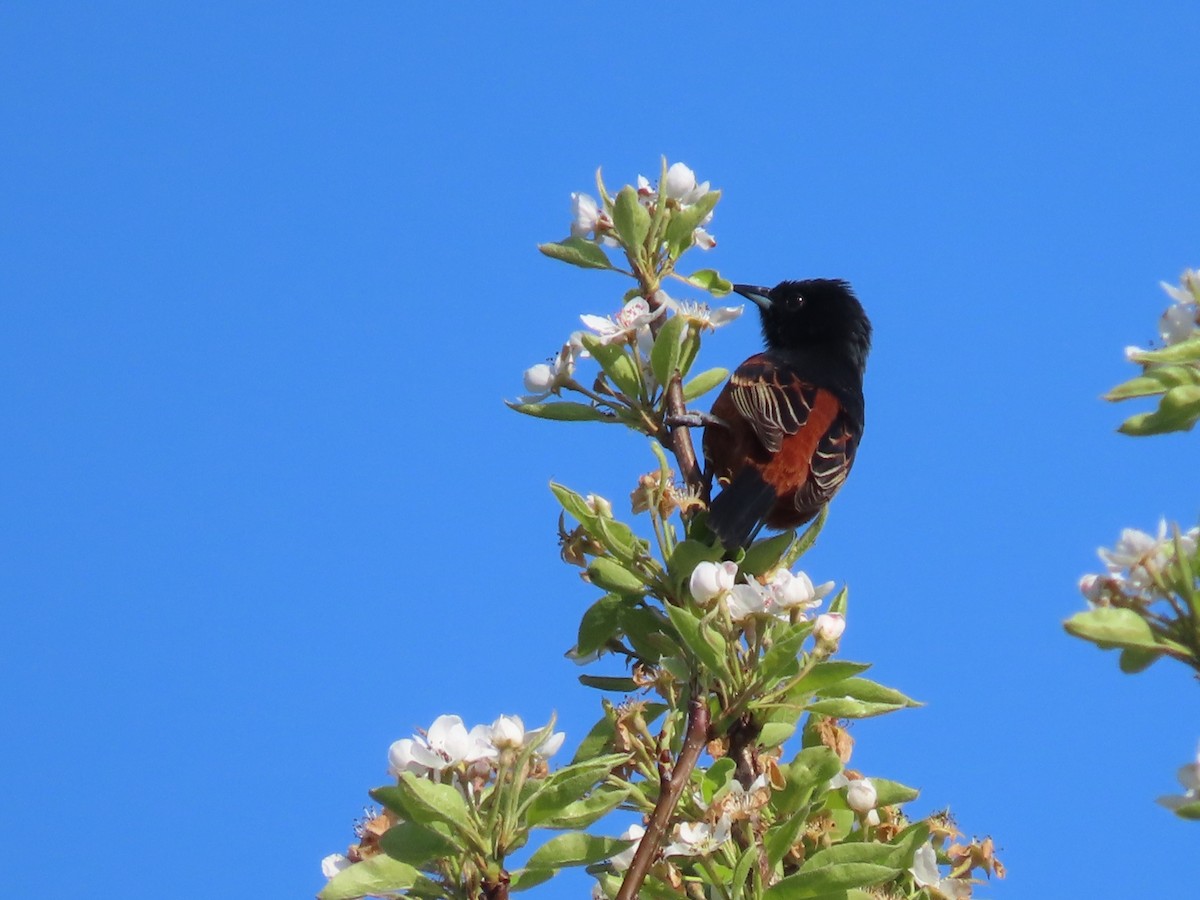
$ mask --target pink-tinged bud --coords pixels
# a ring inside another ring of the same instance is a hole
[[[813,635],[818,642],[832,644],[837,643],[844,632],[846,624],[844,615],[837,613],[823,613],[815,619],[813,629]]]
[[[851,781],[847,787],[847,804],[855,812],[861,815],[865,815],[875,808],[877,800],[877,792],[872,782],[866,778]]]
[[[706,605],[733,588],[737,572],[737,565],[730,561],[719,563],[705,561],[698,564],[690,577],[689,586],[693,599],[701,605]]]

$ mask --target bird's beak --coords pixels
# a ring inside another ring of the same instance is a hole
[[[770,288],[743,284],[733,284],[733,291],[740,294],[753,302],[761,308],[765,310],[770,308],[772,302],[770,298]]]

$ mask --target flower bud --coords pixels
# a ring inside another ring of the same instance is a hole
[[[696,188],[696,178],[692,169],[680,162],[676,162],[670,166],[666,174],[664,192],[668,198],[680,200],[686,197]]]
[[[813,628],[813,634],[816,640],[821,643],[834,644],[838,641],[844,632],[846,623],[844,615],[837,613],[823,613],[816,618]]]
[[[594,494],[589,494],[586,498],[586,502],[590,509],[597,515],[603,518],[613,518],[613,508],[611,502],[601,496]]]
[[[532,394],[542,394],[549,393],[555,386],[555,375],[551,366],[545,363],[540,363],[531,367],[524,372],[523,381],[526,390]]]
[[[693,599],[701,605],[706,605],[716,598],[733,588],[737,572],[737,565],[730,561],[719,563],[703,561],[696,566],[690,578],[689,586]]]
[[[850,782],[847,788],[847,804],[856,813],[864,815],[874,809],[877,799],[877,792],[872,782],[866,778],[862,778]]]
[[[511,717],[502,715],[491,725],[491,742],[498,750],[507,748],[518,749],[523,745],[525,734],[523,723],[519,717]]]

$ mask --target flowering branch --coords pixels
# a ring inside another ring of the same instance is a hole
[[[637,896],[754,900],[847,895],[860,889],[917,900],[970,895],[972,873],[1002,875],[988,843],[948,844],[958,834],[942,815],[911,821],[901,808],[917,791],[847,769],[853,742],[837,721],[885,714],[915,705],[906,695],[863,677],[868,665],[835,659],[846,622],[847,592],[791,569],[821,531],[823,511],[802,535],[790,531],[728,549],[706,525],[707,488],[690,428],[724,426],[711,417],[689,412],[687,406],[729,378],[724,367],[693,372],[705,333],[734,321],[743,309],[671,298],[662,287],[668,277],[720,298],[732,288],[713,268],[681,273],[684,254],[716,245],[707,228],[720,196],[685,166],[664,161],[657,186],[642,178],[611,195],[597,172],[598,199],[574,193],[571,236],[539,248],[548,256],[582,268],[621,272],[636,282],[612,315],[586,314],[553,357],[524,372],[527,393],[509,406],[538,419],[619,424],[648,437],[657,466],[639,478],[631,496],[632,514],[650,517],[638,529],[619,518],[611,501],[555,484],[562,558],[599,594],[582,616],[571,656],[580,665],[617,662],[617,672],[580,675],[583,684],[624,698],[602,701],[604,715],[579,745],[571,762],[551,772],[549,759],[562,743],[551,724],[530,732],[512,715],[469,730],[458,717],[440,716],[428,730],[393,743],[388,765],[395,782],[371,792],[383,809],[373,812],[346,853],[328,857],[322,867],[330,879],[319,900],[407,894],[433,900],[505,900],[571,866],[588,866],[597,900],[630,900]],[[617,809],[643,816],[618,838],[598,836],[587,830]],[[509,855],[550,830],[520,868],[509,868]],[[783,746],[796,734],[802,745],[788,761]],[[585,364],[595,367],[594,379],[579,373]]]
[[[1161,658],[1172,658],[1200,672],[1200,527],[1185,531],[1163,519],[1155,536],[1136,529],[1124,529],[1115,547],[1098,551],[1106,571],[1083,576],[1078,585],[1090,608],[1064,622],[1066,631],[1103,649],[1120,649],[1119,668],[1130,675],[1142,671]],[[1118,428],[1124,434],[1143,436],[1191,429],[1200,418],[1200,272],[1185,270],[1178,287],[1162,283],[1172,302],[1159,319],[1159,349],[1126,348],[1127,359],[1142,366],[1142,374],[1112,389],[1105,397],[1114,403],[1135,398],[1158,397],[1157,409],[1130,417]],[[1161,803],[1185,818],[1200,819],[1200,778],[1194,765],[1180,769],[1179,779],[1188,790],[1184,797],[1159,798]]]

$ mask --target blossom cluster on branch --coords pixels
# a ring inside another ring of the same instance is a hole
[[[1063,623],[1069,633],[1105,649],[1118,649],[1120,670],[1130,674],[1140,672],[1161,658],[1174,659],[1200,672],[1200,527],[1185,528],[1163,519],[1154,535],[1137,529],[1124,529],[1114,547],[1098,550],[1105,570],[1083,576],[1078,585],[1089,607]],[[1126,358],[1142,367],[1142,374],[1112,389],[1105,398],[1114,402],[1147,397],[1158,398],[1157,409],[1129,417],[1118,430],[1135,437],[1190,430],[1200,418],[1200,273],[1187,269],[1177,285],[1161,284],[1172,302],[1159,318],[1158,329],[1162,345],[1155,349],[1126,348]],[[1160,797],[1160,802],[1184,818],[1200,819],[1200,777],[1194,763],[1180,769],[1179,778],[1187,791],[1182,797]]]

